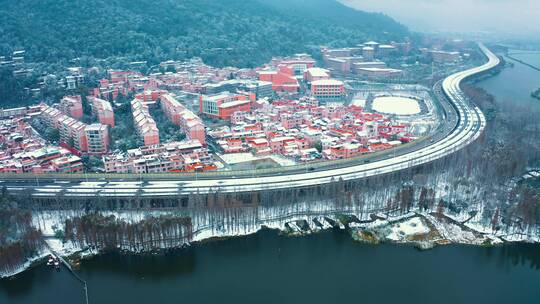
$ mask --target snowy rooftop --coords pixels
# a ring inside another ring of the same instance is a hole
[[[401,72],[401,70],[389,68],[361,68],[360,70],[375,72]]]
[[[309,68],[311,69],[307,69],[306,72],[310,73],[312,76],[317,77],[325,77],[329,76],[329,71],[325,69],[319,68]]]
[[[380,97],[376,98],[373,102],[373,109],[379,112],[384,113],[402,115],[412,115],[420,113],[421,110],[418,101],[410,98],[402,97],[389,96],[385,97]]]
[[[312,82],[312,85],[335,85],[337,86],[345,84],[341,81],[333,79],[324,79],[322,80],[317,80]]]
[[[234,100],[236,101],[225,102],[223,103],[218,107],[223,108],[227,108],[241,105],[250,103],[250,101],[248,100]]]

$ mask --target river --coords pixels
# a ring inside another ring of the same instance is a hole
[[[419,251],[410,246],[386,245],[367,245],[356,242],[346,233],[329,231],[305,237],[284,237],[273,231],[263,231],[258,234],[221,241],[206,242],[162,255],[138,256],[111,254],[102,255],[83,262],[79,274],[88,282],[90,303],[108,304],[116,303],[312,303],[458,303],[540,303],[540,246],[519,244],[491,248],[455,245],[440,247],[427,251]],[[43,265],[25,272],[13,279],[0,281],[0,304],[36,303],[84,303],[84,292],[80,283],[65,269],[57,271]],[[499,99],[511,99],[523,104],[538,106],[538,101],[531,98],[529,93],[540,86],[540,72],[515,62],[515,66],[504,70],[498,75],[477,84]],[[532,64],[540,65],[540,53],[533,55],[513,55]]]
[[[264,231],[254,235],[222,241],[210,242],[158,256],[124,256],[117,254],[109,254],[94,258],[81,264],[80,275],[88,282],[90,303],[319,303],[359,302],[372,303],[537,303],[540,298],[540,246],[516,245],[492,248],[465,246],[446,246],[427,251],[419,251],[410,246],[384,245],[366,245],[354,241],[344,232],[329,231],[305,237],[284,237],[272,231]],[[64,269],[57,271],[43,265],[23,273],[16,280],[0,282],[0,303],[84,303],[83,287]]]
[[[503,69],[499,75],[484,80],[476,85],[483,88],[498,99],[503,100],[509,100],[517,102],[523,105],[539,107],[540,102],[536,99],[532,98],[530,94],[540,87],[540,72],[513,60],[505,56],[506,61],[514,64],[514,67]],[[513,50],[509,50],[511,56],[540,68],[540,52],[532,53],[531,52],[525,53]]]

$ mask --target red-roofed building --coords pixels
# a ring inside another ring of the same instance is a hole
[[[259,71],[259,80],[264,81],[272,82],[272,89],[277,92],[289,92],[294,93],[299,92],[300,86],[297,80],[294,76],[293,70],[289,66],[279,66],[279,68],[277,71]]]
[[[163,94],[160,99],[161,108],[168,118],[175,124],[181,127],[184,131],[189,139],[196,139],[204,145],[206,141],[206,135],[205,126],[201,119],[191,111],[175,99],[172,95],[168,94]]]
[[[109,73],[110,78],[110,82],[114,84],[115,83],[123,82],[127,83],[130,77],[131,76],[135,76],[139,77],[143,75],[138,72],[132,71],[114,71],[110,70]]]
[[[114,112],[110,103],[110,102],[102,99],[91,96],[88,96],[87,99],[90,103],[92,108],[92,111],[96,116],[101,124],[107,125],[111,127],[115,127],[115,121]]]
[[[316,80],[311,83],[311,92],[314,97],[322,101],[337,101],[342,99],[345,95],[345,87],[343,82],[338,80],[328,79],[323,79],[321,80]]]
[[[201,113],[211,117],[227,120],[230,120],[232,115],[236,112],[240,111],[247,112],[251,112],[251,102],[246,95],[234,94],[226,92],[215,95],[201,95],[199,101],[200,114]]]
[[[59,110],[63,113],[71,117],[76,119],[80,119],[83,117],[83,113],[82,100],[80,95],[76,95],[78,96],[66,96],[61,99],[59,106]]]
[[[146,90],[143,92],[135,95],[135,99],[136,98],[143,101],[143,102],[156,101],[163,95],[168,93],[167,91],[163,90]]]

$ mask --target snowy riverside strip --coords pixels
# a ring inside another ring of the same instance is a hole
[[[340,168],[301,173],[285,173],[281,175],[234,178],[234,176],[226,178],[177,180],[172,175],[169,181],[146,181],[98,180],[94,178],[81,182],[57,181],[39,181],[37,175],[33,180],[21,181],[5,181],[0,183],[6,185],[8,191],[16,193],[32,190],[32,196],[43,197],[65,196],[69,197],[122,196],[126,197],[133,196],[152,197],[184,195],[198,193],[207,193],[211,191],[228,192],[241,192],[313,186],[330,183],[341,179],[346,180],[359,179],[400,170],[431,162],[458,151],[474,141],[481,135],[486,125],[486,120],[481,110],[470,102],[460,89],[460,83],[466,78],[489,70],[497,66],[500,62],[499,58],[483,45],[479,44],[480,48],[489,61],[481,66],[457,73],[447,77],[441,85],[445,95],[449,99],[458,115],[458,124],[447,136],[424,147],[392,158]]]

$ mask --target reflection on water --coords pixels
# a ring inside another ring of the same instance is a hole
[[[91,276],[106,273],[112,273],[129,277],[137,276],[135,277],[143,276],[151,278],[166,278],[170,276],[182,276],[189,275],[195,271],[196,261],[196,251],[189,249],[177,249],[163,253],[151,255],[150,254],[142,255],[111,253],[96,257],[84,262],[81,272],[85,275]]]
[[[295,302],[302,303],[333,303],[337,301],[356,301],[361,293],[365,303],[415,303],[421,298],[428,303],[463,303],[467,302],[484,303],[519,300],[515,303],[538,303],[540,292],[536,285],[540,280],[540,245],[516,244],[492,248],[468,246],[446,246],[427,251],[418,251],[411,246],[387,245],[374,246],[357,243],[342,231],[327,232],[300,238],[283,237],[272,231],[263,231],[255,235],[206,243],[157,255],[126,255],[115,253],[106,254],[83,262],[79,273],[89,283],[90,303],[177,303],[181,302],[210,303],[222,302],[253,303]],[[67,303],[82,303],[83,293],[81,285],[65,270],[57,271],[43,266],[24,273],[15,280],[0,282],[0,303],[57,303],[60,298]],[[487,295],[485,290],[493,290]]]
[[[514,61],[506,56],[505,60],[514,64],[512,68],[503,69],[496,77],[489,78],[477,84],[494,96],[500,101],[510,101],[524,105],[538,105],[538,100],[532,98],[529,94],[540,87],[540,72],[522,64]],[[518,53],[511,55],[514,57],[536,66],[540,66],[540,53]]]
[[[512,50],[508,52],[510,56],[516,58],[534,66],[540,68],[540,52],[535,52],[531,51],[525,52],[527,51],[520,51]]]

